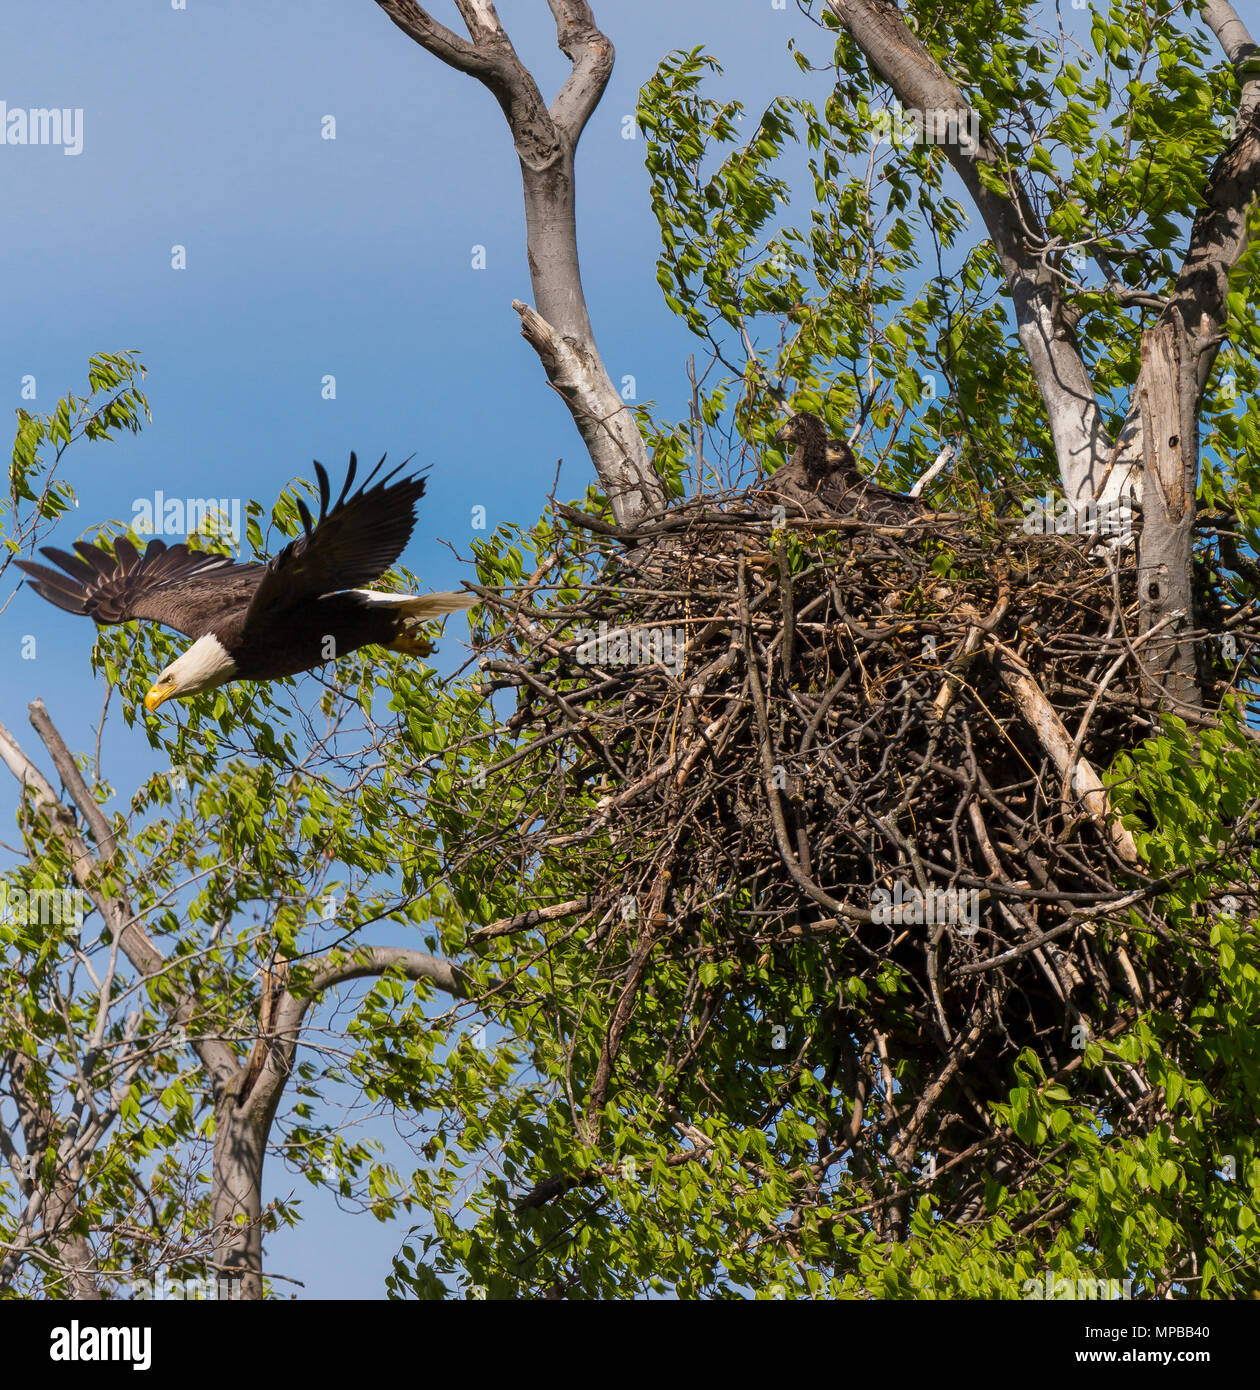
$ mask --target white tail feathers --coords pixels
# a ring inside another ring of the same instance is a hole
[[[466,592],[439,592],[409,598],[401,607],[409,617],[421,619],[469,609],[480,601],[477,595]]]
[[[477,595],[467,592],[440,592],[421,595],[397,595],[364,590],[353,590],[369,605],[391,606],[398,609],[409,618],[421,620],[471,608],[480,601]]]

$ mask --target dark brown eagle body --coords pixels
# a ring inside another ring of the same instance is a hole
[[[824,422],[809,413],[796,413],[775,436],[776,442],[796,444],[788,462],[772,476],[766,487],[804,505],[808,511],[839,515],[853,515],[876,523],[899,525],[924,513],[922,501],[895,492],[869,480],[860,472],[848,443],[828,436]]]
[[[286,615],[284,641],[278,644],[254,635],[248,621],[248,605],[237,608],[213,629],[217,638],[233,654],[239,679],[272,680],[308,671],[333,657],[346,655],[368,644],[390,646],[397,640],[403,615],[396,609],[366,604],[353,593],[335,593],[320,598]]]
[[[471,606],[477,600],[470,594],[391,595],[357,588],[379,578],[403,552],[415,525],[415,503],[424,495],[425,478],[416,476],[393,481],[403,465],[373,484],[384,458],[356,494],[350,495],[358,464],[354,453],[340,497],[331,505],[327,472],[316,462],[321,504],[317,523],[301,500],[297,502],[305,533],[268,562],[243,562],[152,539],[142,556],[126,537],[115,540],[113,555],[99,546],[76,541],[73,554],[48,547],[40,551],[65,573],[26,561],[17,562],[33,581],[31,588],[58,607],[108,625],[138,618],[156,621],[194,638],[194,644],[160,676],[145,701],[151,710],[171,696],[194,694],[236,679],[268,680],[294,675],[373,643],[411,654],[427,655],[431,646],[412,629],[423,620]]]

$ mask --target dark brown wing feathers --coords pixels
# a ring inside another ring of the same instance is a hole
[[[68,612],[89,616],[101,624],[121,623],[136,618],[151,619],[193,637],[205,634],[224,613],[243,607],[251,597],[263,567],[259,563],[236,564],[231,557],[193,550],[183,543],[171,546],[154,537],[142,556],[126,537],[117,538],[113,556],[105,548],[81,541],[74,542],[75,555],[48,546],[40,552],[66,573],[30,561],[15,561],[32,580],[31,587],[46,600]]]
[[[394,480],[409,460],[377,479],[385,461],[383,456],[356,494],[349,495],[357,473],[357,458],[352,452],[346,480],[336,502],[330,506],[331,492],[327,473],[317,461],[315,467],[320,489],[320,517],[315,523],[301,500],[297,504],[306,534],[285,546],[268,564],[248,613],[250,625],[282,610],[337,591],[364,586],[384,574],[405,550],[415,524],[414,505],[425,493],[426,479],[420,475]]]

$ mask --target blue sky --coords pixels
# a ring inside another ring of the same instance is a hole
[[[563,456],[562,494],[577,495],[592,475],[575,431],[517,330],[511,299],[530,299],[516,158],[498,107],[482,88],[419,50],[369,0],[254,3],[40,4],[10,0],[0,13],[0,99],[12,108],[82,107],[82,153],[49,146],[0,146],[0,404],[47,412],[68,389],[84,390],[90,353],[140,348],[154,419],[139,438],[76,447],[64,465],[82,506],[57,529],[57,545],[106,520],[129,520],[137,497],[252,497],[270,507],[280,489],[318,458],[338,477],[352,448],[373,461],[383,452],[432,465],[428,496],[405,562],[429,588],[453,587],[464,574],[437,537],[467,553],[474,507],[486,506],[490,526],[536,518]],[[612,376],[635,375],[639,397],[681,414],[685,394],[684,360],[695,344],[666,309],[655,284],[656,227],[648,206],[643,143],[620,134],[639,87],[667,50],[704,43],[727,67],[721,90],[757,110],[775,94],[804,91],[786,44],[793,34],[824,55],[830,47],[796,11],[765,0],[603,0],[596,12],[618,49],[617,70],[579,149],[579,221],[584,276],[592,320]],[[25,705],[40,696],[73,748],[90,748],[103,692],[88,668],[92,627],[21,592],[0,619],[0,719],[34,752]],[[401,1229],[348,1214],[272,1163],[265,1197],[299,1191],[308,1222],[267,1241],[268,1267],[303,1280],[304,1296],[378,1298]],[[497,9],[549,97],[565,74],[544,0],[501,0]],[[103,741],[103,769],[124,803],[156,764],[142,733],[113,720]],[[18,660],[18,644],[31,631],[39,637],[35,661]],[[324,375],[336,375],[336,401],[320,399]],[[36,401],[19,401],[20,382],[35,376]],[[323,116],[336,116],[336,141],[320,139]],[[456,26],[454,5],[440,0],[432,12]],[[486,247],[487,269],[471,269],[473,245]],[[186,247],[187,269],[171,269],[174,245]]]

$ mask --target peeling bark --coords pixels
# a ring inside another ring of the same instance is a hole
[[[1194,647],[1183,635],[1195,626],[1192,583],[1193,535],[1198,449],[1198,425],[1192,386],[1194,366],[1180,321],[1175,318],[1162,322],[1144,338],[1138,392],[1147,480],[1138,563],[1139,629],[1143,636],[1166,622],[1168,627],[1150,642],[1145,658],[1145,687],[1156,701],[1166,697],[1175,704],[1198,705],[1199,695]]]

